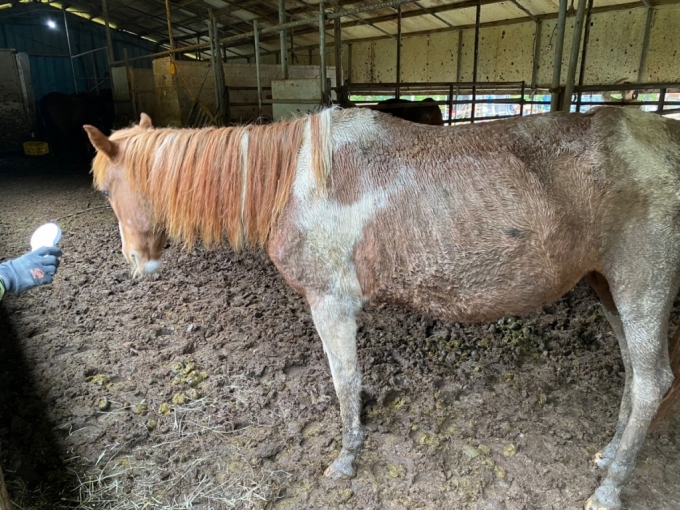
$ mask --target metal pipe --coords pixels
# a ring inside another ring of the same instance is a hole
[[[225,100],[224,96],[226,88],[226,84],[224,72],[224,63],[222,59],[221,45],[219,42],[219,33],[217,19],[211,11],[211,13],[213,28],[213,32],[215,39],[215,46],[216,50],[215,59],[215,69],[217,80],[217,87],[219,91],[220,102],[219,103],[219,121],[223,124],[229,120],[228,104],[225,104]]]
[[[352,82],[352,52],[353,44],[349,42],[348,47],[348,69],[347,76],[346,80],[348,84]]]
[[[538,22],[540,20],[536,16],[532,14],[529,10],[520,4],[518,0],[511,0],[514,5],[532,19],[534,22]]]
[[[666,88],[661,88],[660,91],[657,113],[661,114],[663,111],[665,106]]]
[[[281,68],[283,75],[284,79],[288,79],[287,49],[286,44],[287,44],[286,37],[286,29],[283,29],[279,32],[280,36],[280,58]],[[279,25],[285,24],[285,0],[278,0]]]
[[[369,11],[388,8],[408,3],[412,3],[415,0],[390,0],[392,1],[362,7],[335,13],[331,13],[325,16],[325,20],[335,19]],[[209,47],[210,43],[201,43],[150,54],[130,59],[131,62],[136,60],[166,56],[170,54],[183,53]],[[286,29],[318,23],[318,18],[309,18],[280,24],[276,26],[264,28],[260,30],[260,35],[267,34],[276,33]],[[220,43],[229,43],[252,38],[253,32],[244,32],[244,33],[219,39]],[[123,61],[117,61],[112,64],[123,64]]]
[[[345,99],[342,93],[342,79],[343,75],[342,62],[342,40],[341,19],[337,17],[334,21],[334,39],[335,61],[336,91],[336,99],[340,104],[344,104]],[[338,1],[336,0],[334,10],[339,11],[340,9]]]
[[[128,83],[128,93],[131,106],[132,110],[132,115],[133,119],[138,119],[136,103],[134,95],[133,82],[133,74],[129,65],[128,52],[126,47],[124,47],[123,51],[126,70],[126,74]]]
[[[96,94],[99,95],[98,79],[97,74],[96,64],[93,53],[90,53],[91,63],[93,71],[94,83],[94,87],[96,91]]]
[[[474,58],[473,63],[473,83],[475,83],[472,88],[471,123],[474,123],[476,103],[476,86],[478,71],[478,59],[479,43],[481,12],[481,0],[477,1],[475,24]]]
[[[75,69],[72,56],[72,49],[71,42],[68,25],[66,9],[63,10],[64,25],[67,41],[68,49],[70,60],[75,93],[78,94],[78,87],[76,77]]]
[[[456,72],[456,83],[460,82],[461,75],[462,55],[462,44],[463,34],[462,30],[459,30],[458,33],[457,59]]]
[[[211,60],[213,67],[214,74],[217,111],[216,117],[220,123],[223,121],[225,111],[223,102],[224,86],[223,66],[219,49],[219,39],[217,31],[217,23],[213,13],[212,9],[208,9],[209,17],[208,21],[209,35],[211,43]]]
[[[640,83],[645,69],[649,43],[652,23],[654,14],[654,9],[650,7],[647,10],[647,14],[644,34],[640,60],[637,79],[637,83]]]
[[[564,111],[569,112],[571,108],[571,96],[573,92],[575,80],[576,70],[581,42],[581,37],[583,26],[586,4],[586,0],[579,0],[574,25],[574,29],[569,63],[564,95],[562,109]]]
[[[535,91],[537,87],[537,77],[540,59],[541,35],[542,23],[540,19],[536,21],[535,28],[535,40],[534,45],[533,64],[531,82],[531,90]]]
[[[583,45],[581,56],[581,62],[579,74],[579,89],[577,99],[577,104],[576,111],[580,113],[580,109],[582,100],[582,92],[580,89],[584,83],[585,73],[587,58],[587,53],[589,41],[591,17],[593,5],[593,0],[589,0],[585,23],[585,29]]]
[[[256,72],[257,87],[258,109],[258,117],[261,117],[262,113],[262,84],[261,80],[260,57],[259,32],[258,28],[258,24],[257,20],[253,20],[254,44],[255,48]]]
[[[563,53],[564,38],[566,25],[567,0],[560,0],[557,25],[557,34],[555,44],[555,50],[553,76],[551,91],[551,111],[557,111],[559,108],[559,92],[561,76],[561,72]]]
[[[400,99],[400,89],[399,84],[401,81],[401,55],[402,33],[402,20],[401,13],[402,15],[401,4],[398,8],[397,29],[397,40],[396,63],[396,81],[397,85],[396,90],[396,99]]]
[[[325,19],[324,2],[322,1],[319,5],[319,37],[320,59],[320,76],[321,84],[322,102],[324,105],[328,104],[327,96],[326,59],[325,50],[326,52],[325,39]]]
[[[102,7],[103,15],[105,23],[105,28],[107,43],[107,52],[109,67],[113,64],[115,57],[113,51],[113,47],[110,27],[109,22],[108,12],[107,5],[107,0],[102,0]]]
[[[170,48],[175,49],[174,41],[173,36],[172,30],[171,15],[169,0],[165,0],[165,6],[166,12],[167,24],[169,39]]]
[[[72,59],[76,58],[90,54],[100,51],[107,50],[107,49],[106,45],[105,47],[95,48],[97,49],[90,50],[76,54],[71,56]]]

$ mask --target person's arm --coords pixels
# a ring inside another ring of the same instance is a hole
[[[59,265],[59,258],[62,254],[61,250],[56,247],[43,247],[28,253],[16,259],[0,264],[0,299],[4,293],[11,294],[16,294],[37,286],[51,283]]]

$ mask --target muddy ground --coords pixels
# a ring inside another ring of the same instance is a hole
[[[17,508],[205,509],[240,508],[321,509],[579,509],[603,476],[592,465],[593,454],[611,439],[624,381],[618,348],[591,290],[582,284],[558,302],[525,318],[510,318],[495,324],[469,325],[434,321],[392,308],[368,309],[361,317],[359,352],[364,379],[364,420],[369,434],[353,481],[332,481],[321,474],[339,452],[341,433],[338,406],[326,360],[305,302],[287,286],[263,253],[168,249],[164,256],[164,269],[160,277],[132,280],[121,255],[117,223],[105,200],[92,189],[87,163],[13,157],[0,159],[0,252],[4,258],[24,253],[34,227],[56,218],[63,229],[63,260],[55,284],[5,299],[0,308],[0,459]],[[650,433],[638,461],[636,475],[622,495],[628,509],[680,509],[680,426],[674,417]]]

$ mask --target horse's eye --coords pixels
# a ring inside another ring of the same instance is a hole
[[[104,190],[101,192],[103,196],[107,197],[109,196],[109,192],[106,190]]]

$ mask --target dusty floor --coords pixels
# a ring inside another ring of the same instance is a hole
[[[63,262],[54,285],[6,298],[0,309],[0,458],[17,508],[214,509],[229,508],[328,509],[578,509],[597,485],[601,476],[590,459],[612,436],[623,380],[618,349],[590,289],[582,284],[557,303],[520,320],[509,319],[498,324],[464,325],[433,321],[390,308],[366,310],[361,319],[359,347],[364,380],[364,421],[369,433],[354,480],[337,482],[321,476],[339,450],[340,426],[338,406],[323,351],[304,301],[284,283],[264,254],[168,248],[161,277],[132,281],[122,257],[116,219],[102,197],[92,190],[86,164],[18,157],[0,159],[0,253],[5,257],[23,254],[34,227],[56,218],[63,229]],[[675,418],[665,422],[649,435],[639,459],[636,475],[622,495],[628,509],[680,509],[680,426]]]

